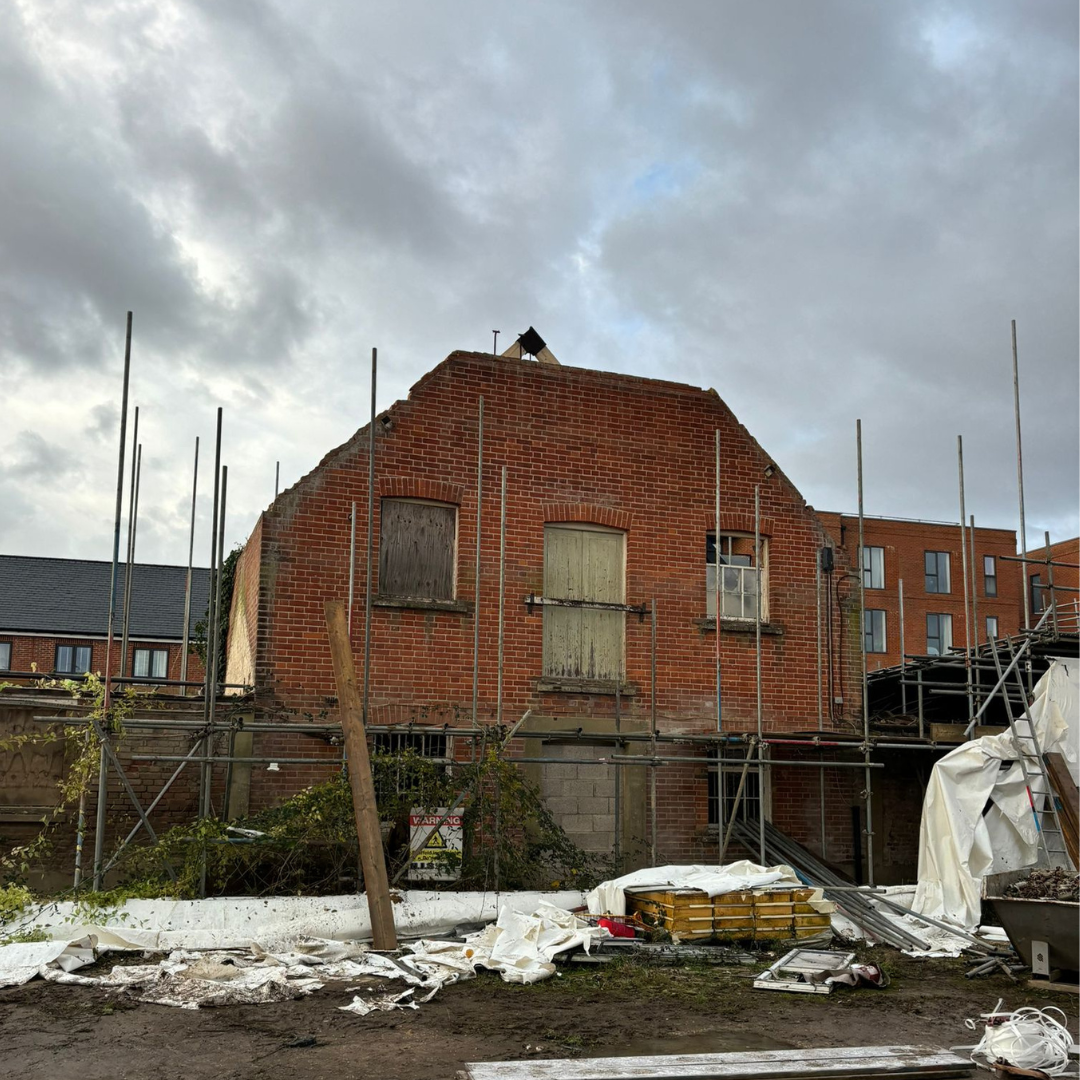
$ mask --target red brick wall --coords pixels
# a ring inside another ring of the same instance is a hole
[[[962,558],[959,525],[896,519],[864,518],[864,545],[884,548],[884,589],[866,589],[865,608],[886,611],[886,652],[867,654],[868,671],[901,663],[899,600],[899,579],[904,581],[905,649],[909,656],[926,652],[926,613],[952,614],[953,646],[964,647],[966,630]],[[1022,578],[1018,563],[1004,561],[1001,556],[1016,556],[1016,536],[1012,530],[975,528],[977,640],[986,642],[986,616],[997,616],[999,636],[1017,632],[1022,621]],[[946,551],[950,553],[950,592],[946,594],[925,592],[924,556],[926,551]],[[858,517],[818,511],[820,517],[837,541],[845,546],[853,562],[858,556]],[[983,574],[984,555],[996,556],[997,597],[987,597]],[[858,604],[858,582],[853,583],[852,594]]]
[[[1053,579],[1060,620],[1071,629],[1077,629],[1077,605],[1080,600],[1080,594],[1077,590],[1080,583],[1080,572],[1077,568],[1080,563],[1080,539],[1074,538],[1050,545],[1050,560],[1072,565],[1053,567]],[[1038,574],[1043,585],[1048,584],[1049,576],[1046,568],[1031,564],[1023,564],[1029,580],[1031,575]],[[1046,555],[1046,546],[1028,551],[1027,559],[1043,559]],[[1033,624],[1038,621],[1038,616],[1034,616]],[[1044,600],[1049,601],[1048,591]]]
[[[371,720],[468,723],[471,716],[478,402],[485,407],[479,686],[479,720],[489,723],[496,713],[500,468],[508,467],[505,615],[504,718],[510,723],[528,709],[542,716],[612,716],[613,696],[540,691],[543,610],[527,611],[523,597],[542,593],[544,522],[583,521],[626,529],[626,602],[657,606],[656,708],[662,731],[715,731],[715,631],[705,628],[705,533],[714,527],[714,431],[721,431],[721,529],[753,532],[755,483],[761,486],[762,533],[768,544],[769,632],[762,639],[763,725],[766,731],[810,730],[818,726],[815,561],[825,535],[816,516],[780,471],[764,475],[771,461],[715,393],[653,380],[455,352],[377,422],[374,568],[377,577],[380,499],[390,496],[429,498],[458,504],[457,596],[461,612],[374,607],[372,621]],[[324,620],[324,601],[347,595],[350,506],[358,507],[353,643],[359,673],[363,656],[368,433],[366,427],[276,500],[261,520],[240,562],[243,576],[259,574],[258,610],[254,619],[248,607],[254,594],[246,582],[234,601],[234,625],[242,602],[248,627],[258,624],[255,659],[257,691],[264,710],[299,718],[333,714],[336,702]],[[738,733],[756,728],[754,634],[725,625],[721,633],[724,729]],[[668,829],[668,807],[677,806],[671,855],[693,854],[693,822],[705,817],[705,776],[677,766],[660,770],[661,833]],[[635,691],[621,702],[625,718],[643,720],[650,716],[650,621],[626,616],[626,677]],[[834,617],[834,639],[844,641],[844,699],[835,722],[851,725],[860,707],[858,654],[849,596]],[[255,772],[252,805],[275,800],[328,770],[284,767],[277,773]],[[258,737],[257,754],[337,757],[339,751],[304,737],[264,735]],[[822,704],[827,727],[833,725],[827,699]]]

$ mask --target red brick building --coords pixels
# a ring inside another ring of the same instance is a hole
[[[1049,586],[1051,572],[1060,618],[1068,619],[1074,628],[1077,623],[1077,608],[1080,580],[1080,539],[1074,538],[1051,544],[1049,554],[1050,562],[1059,564],[1048,569],[1029,563],[1023,564],[1029,592],[1029,608],[1033,624],[1037,623],[1049,602],[1051,593]],[[1027,558],[1043,560],[1048,555],[1045,546],[1027,551]]]
[[[952,647],[965,648],[969,628],[965,612],[964,565],[959,524],[864,516],[864,549],[865,627],[868,671],[901,664],[901,641],[907,656],[945,654]],[[969,585],[969,606],[973,597],[972,631],[978,643],[1016,632],[1023,623],[1023,573],[1020,563],[1003,559],[1017,555],[1016,534],[1010,530],[976,527],[974,537],[974,589]],[[818,511],[818,516],[842,546],[854,553],[858,548],[858,516]],[[972,581],[971,537],[966,532],[968,579]],[[900,616],[901,581],[903,590],[904,626],[901,635]]]
[[[0,679],[10,682],[26,681],[26,677],[77,677],[89,672],[105,673],[111,562],[0,555]],[[126,565],[119,563],[111,673],[154,680],[179,680],[181,672],[186,567],[140,564],[133,565],[128,652],[121,672],[121,636]],[[192,638],[196,622],[205,618],[208,590],[208,570],[193,570],[190,627]],[[187,678],[194,681],[204,678],[203,664],[195,651],[189,653]]]
[[[82,677],[86,672],[105,673],[111,562],[0,555],[0,745],[0,843],[0,852],[31,840],[59,804],[60,787],[70,766],[70,746],[38,721],[43,716],[80,716],[68,692],[47,683]],[[163,718],[174,705],[181,708],[180,687],[161,685],[161,681],[180,680],[186,568],[136,563],[133,569],[126,674],[140,682],[143,692],[158,691],[144,716]],[[191,749],[184,732],[168,729],[150,734],[131,731],[122,741],[120,752],[131,788],[147,807],[176,768],[172,762],[132,761],[131,753],[184,754]],[[74,860],[75,824],[65,818],[53,833],[49,858],[31,869],[35,885],[48,889],[70,885]],[[198,776],[190,770],[170,787],[170,794],[154,815],[159,830],[192,818]],[[107,775],[109,803],[108,842],[118,842],[133,825],[133,811],[114,770]],[[195,624],[206,617],[209,572],[202,569],[192,572],[191,637],[195,637]],[[119,564],[118,607],[110,669],[120,675],[125,565]],[[190,651],[186,678],[197,682],[205,676],[199,653]],[[87,794],[87,820],[93,823],[97,788],[96,780]],[[89,866],[92,839],[88,841],[85,866]],[[202,695],[194,686],[187,693]]]
[[[512,723],[532,709],[525,731],[548,733],[546,737],[515,740],[514,753],[557,760],[531,770],[567,831],[586,846],[610,847],[616,831],[631,865],[654,844],[661,861],[715,858],[719,789],[730,799],[737,774],[720,784],[708,761],[718,743],[659,744],[657,755],[691,757],[694,764],[657,766],[654,808],[644,767],[580,764],[584,756],[647,753],[653,718],[661,735],[717,736],[716,563],[720,562],[720,735],[737,737],[757,730],[756,589],[761,580],[761,727],[766,735],[861,729],[856,594],[817,583],[819,550],[835,543],[800,494],[714,392],[662,381],[459,351],[448,357],[376,420],[373,573],[367,581],[368,428],[337,448],[262,514],[237,564],[226,682],[255,685],[260,715],[301,719],[333,714],[336,703],[324,612],[324,601],[349,596],[352,507],[356,506],[352,638],[358,673],[363,671],[364,599],[372,589],[370,724],[415,723],[434,733],[449,724],[450,756],[467,756],[473,715],[475,639],[477,724]],[[776,766],[761,793],[752,777],[750,802],[799,838],[812,839],[819,826],[817,769]],[[840,768],[827,770],[834,862],[850,866],[858,835],[850,824],[863,774]],[[327,767],[285,765],[252,775],[253,808],[327,776]],[[333,767],[341,752],[302,734],[257,733],[254,753],[261,757],[323,757]],[[506,468],[505,559],[500,556],[501,480]],[[614,769],[621,769],[621,821],[614,822]],[[720,516],[716,521],[716,432],[720,443]],[[755,488],[760,492],[760,555],[755,549]],[[769,751],[775,760],[801,751],[779,744]],[[482,400],[482,498],[477,500]],[[849,574],[840,550],[832,578]],[[476,551],[479,528],[480,575],[477,611]],[[500,669],[500,595],[503,602],[502,664]]]

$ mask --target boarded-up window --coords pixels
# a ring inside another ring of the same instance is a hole
[[[548,599],[624,604],[624,533],[580,526],[552,526],[545,527],[544,597]],[[614,680],[622,675],[625,612],[585,607],[545,605],[543,617],[543,670],[545,676],[600,680]]]
[[[383,499],[381,506],[381,523],[379,573],[379,591],[382,596],[443,600],[453,599],[455,580],[456,507],[407,499]]]

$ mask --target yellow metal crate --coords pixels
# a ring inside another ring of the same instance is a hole
[[[727,893],[710,898],[703,891],[688,889],[626,891],[628,914],[637,914],[647,924],[666,931],[684,940],[724,940],[809,939],[828,930],[834,905],[817,898],[817,891],[809,888],[788,888],[775,890],[765,889]]]

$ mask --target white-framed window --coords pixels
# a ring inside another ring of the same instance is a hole
[[[946,655],[952,647],[952,615],[945,613],[926,613],[927,655]]]
[[[544,599],[567,603],[544,605],[542,671],[545,677],[611,681],[624,677],[625,611],[587,606],[591,604],[625,605],[625,532],[586,523],[544,525]]]
[[[720,822],[720,797],[722,789],[725,826],[735,816],[737,820],[747,822],[758,822],[761,811],[762,801],[757,768],[753,764],[748,770],[738,806],[735,801],[743,771],[741,765],[709,767],[707,786],[708,814],[708,825],[715,828]],[[765,820],[771,820],[769,774],[765,769]]]
[[[55,654],[54,671],[59,674],[71,674],[82,675],[87,673],[90,669],[92,652],[91,646],[73,645],[58,645]]]
[[[950,593],[950,552],[926,551],[924,555],[925,569],[925,592],[930,593],[945,594]]]
[[[995,597],[998,595],[996,566],[996,556],[986,555],[983,557],[984,579],[984,592],[987,597]]]
[[[865,589],[884,589],[884,548],[879,546],[869,546],[863,548],[863,585]]]
[[[10,642],[0,642],[0,670],[11,670],[11,660],[12,646]]]
[[[134,651],[132,671],[133,676],[137,678],[145,678],[166,679],[168,675],[169,650],[164,649],[136,648]]]
[[[985,622],[986,634],[988,640],[993,640],[998,638],[999,634],[999,621],[997,616],[986,616]]]
[[[758,570],[756,565],[753,536],[744,534],[720,534],[719,551],[721,615],[722,619],[756,620],[757,608]],[[706,538],[706,617],[715,617],[717,593],[717,545],[715,533],[707,533]],[[761,578],[762,584],[761,617],[764,622],[768,619],[767,602],[767,540],[761,539]]]
[[[428,600],[454,600],[456,580],[457,506],[414,499],[384,498],[381,503],[379,551],[379,596]]]
[[[882,610],[866,609],[863,614],[864,618],[864,633],[867,653],[886,653],[886,612]]]

